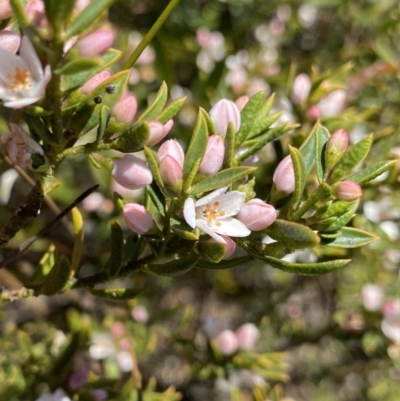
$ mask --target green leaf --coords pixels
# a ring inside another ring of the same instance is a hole
[[[264,132],[275,122],[279,119],[283,112],[278,112],[271,115],[268,115],[271,109],[274,99],[274,94],[268,98],[258,110],[250,131],[246,139],[249,139],[259,135]]]
[[[68,93],[77,88],[79,88],[87,81],[96,74],[116,63],[122,55],[121,51],[113,49],[109,49],[105,54],[100,57],[91,58],[90,61],[94,64],[92,68],[88,68],[89,59],[81,59],[74,60],[55,72],[62,75],[61,87],[63,91]],[[74,103],[73,99],[68,98],[70,102]]]
[[[328,208],[323,207],[317,210],[316,215],[318,218],[318,222],[322,222],[328,219],[333,217],[335,218],[345,213],[349,210],[356,211],[359,202],[358,200],[350,202],[348,201],[340,200],[334,202],[330,204]],[[314,216],[310,218],[312,219],[314,217]]]
[[[156,153],[150,148],[145,146],[144,148],[144,152],[148,166],[152,172],[153,178],[161,190],[164,191],[165,189],[163,181],[158,166],[158,157]]]
[[[315,246],[320,242],[319,236],[315,233],[308,227],[301,224],[280,219],[276,219],[274,223],[263,231],[268,235],[282,244],[289,249],[302,249]]]
[[[229,121],[225,140],[225,151],[223,167],[224,169],[234,167],[237,165],[235,154],[235,136],[236,136],[234,128],[232,123],[230,122]]]
[[[112,279],[117,277],[122,267],[123,262],[124,242],[124,238],[122,230],[118,223],[115,221],[111,221],[111,234],[110,241],[111,245],[110,254],[109,258],[104,269],[107,273],[108,277]]]
[[[166,123],[178,113],[183,105],[186,99],[186,97],[182,97],[174,101],[165,108],[162,112],[157,118],[158,121],[164,124]]]
[[[194,245],[194,250],[201,258],[211,262],[216,263],[220,262],[224,256],[226,249],[225,245],[214,241],[197,241]]]
[[[54,265],[56,257],[55,256],[55,247],[52,243],[40,260],[38,266],[35,268],[34,273],[30,281],[30,283],[34,285],[37,284],[42,284]]]
[[[256,168],[252,167],[244,166],[239,166],[220,171],[212,176],[210,176],[196,184],[191,187],[189,194],[196,195],[229,185],[234,182],[245,177],[250,174],[254,172]]]
[[[188,256],[190,257],[179,258],[166,263],[158,264],[147,264],[142,268],[145,272],[152,273],[156,275],[165,276],[171,276],[180,275],[185,273],[192,269],[196,264],[199,259],[199,257]]]
[[[74,139],[88,132],[99,124],[100,114],[103,107],[105,106],[111,109],[121,96],[125,89],[129,78],[130,71],[121,71],[100,84],[93,90],[79,106],[79,107],[73,115],[67,125],[66,129],[74,133]],[[115,85],[115,90],[110,94],[106,89],[109,85]]]
[[[75,4],[75,0],[61,0],[63,1],[55,0],[44,0],[45,9],[47,18],[53,28],[59,28],[64,22],[68,20],[71,14]]]
[[[159,213],[163,216],[165,216],[165,206],[163,202],[164,199],[161,198],[161,194],[159,189],[157,186],[153,185],[149,185],[147,186],[146,187],[146,191],[149,197]]]
[[[221,261],[217,263],[213,263],[206,260],[202,259],[199,260],[195,267],[196,268],[207,270],[219,270],[228,269],[236,267],[245,265],[252,262],[252,258],[249,256],[244,256],[242,257],[229,259],[227,260],[221,260]]]
[[[171,230],[180,237],[186,240],[193,241],[195,241],[199,239],[200,235],[200,233],[198,229],[194,230],[188,225],[185,223],[172,218],[171,218],[170,222]]]
[[[321,221],[321,222],[317,224],[315,228],[320,231],[325,231],[329,232],[332,231],[336,231],[340,229],[344,226],[354,217],[356,209],[357,209],[358,205],[358,201],[356,201],[346,212],[341,215],[336,217],[332,217],[330,220],[332,219],[334,221]]]
[[[109,122],[111,113],[109,108],[107,106],[103,106],[100,111],[99,118],[99,125],[97,130],[96,141],[97,143],[101,141],[107,129],[108,123]]]
[[[149,137],[149,127],[147,122],[139,121],[126,128],[112,143],[111,147],[116,150],[119,150],[125,153],[135,152],[143,149]]]
[[[130,289],[126,288],[98,289],[94,289],[87,287],[87,290],[93,295],[105,299],[113,301],[117,301],[130,300],[135,298],[142,294],[143,290]]]
[[[68,39],[74,36],[78,35],[87,29],[100,17],[102,13],[109,9],[115,0],[97,0],[89,3],[89,4],[79,15],[76,19],[70,26],[65,36],[67,40]],[[60,3],[65,1],[61,1],[53,0]]]
[[[83,247],[84,240],[83,219],[81,214],[78,208],[74,207],[71,211],[72,219],[73,223],[74,237],[74,243],[73,252],[71,260],[70,271],[70,279],[74,276],[76,271],[78,270],[81,259]]]
[[[329,131],[324,127],[318,124],[315,134],[315,162],[316,172],[319,183],[323,181],[324,170],[323,161],[325,144],[326,144],[330,136]]]
[[[339,236],[333,240],[325,239],[324,237],[322,243],[329,246],[341,248],[355,248],[364,246],[380,238],[368,232],[362,230],[349,227],[343,227]]]
[[[156,120],[161,113],[166,103],[168,94],[168,90],[167,86],[165,82],[163,82],[154,99],[144,112],[139,118],[138,121],[147,121]]]
[[[49,295],[54,295],[61,291],[65,286],[67,284],[71,274],[71,267],[70,263],[68,259],[65,255],[62,255],[57,259],[55,264],[49,273],[46,277],[43,283],[38,292],[41,294],[51,296]]]
[[[347,180],[356,182],[361,185],[366,183],[372,180],[380,175],[386,171],[392,168],[396,165],[396,161],[392,160],[393,161],[384,161],[376,163],[348,177],[347,176]]]
[[[193,134],[190,141],[188,149],[187,148],[183,169],[183,176],[184,180],[192,172],[193,166],[197,163],[199,159],[202,160],[206,149],[208,137],[208,132],[206,120],[203,114],[205,112],[200,109],[194,130]]]
[[[295,177],[295,188],[291,202],[291,207],[290,209],[293,213],[298,207],[305,187],[306,181],[306,165],[301,153],[298,149],[289,146],[290,155],[292,160]]]
[[[260,108],[265,95],[265,91],[260,91],[251,97],[241,112],[241,125],[239,130],[236,134],[236,149],[238,149],[247,138],[252,129],[253,124],[257,114]]]
[[[372,142],[373,138],[372,134],[365,138],[361,141],[347,149],[341,160],[337,164],[334,168],[330,177],[328,181],[332,183],[339,181],[344,177],[363,160],[368,154],[371,147]]]

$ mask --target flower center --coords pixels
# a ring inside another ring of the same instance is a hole
[[[225,211],[218,211],[219,202],[215,201],[212,205],[207,203],[204,208],[203,213],[203,214],[206,219],[208,224],[213,223],[215,223],[218,227],[222,224],[217,220],[222,217],[226,214]]]
[[[9,90],[12,91],[17,91],[27,89],[31,84],[30,74],[29,70],[22,70],[18,67],[14,70],[14,74],[7,74],[6,79],[7,77],[7,82],[4,83],[4,87]]]

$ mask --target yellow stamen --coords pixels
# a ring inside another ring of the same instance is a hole
[[[4,83],[4,87],[7,89],[12,91],[24,89],[28,88],[31,85],[30,74],[29,70],[21,70],[21,69],[17,67],[14,72],[14,74],[7,74],[6,79],[7,77],[7,82]]]

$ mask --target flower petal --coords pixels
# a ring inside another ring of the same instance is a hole
[[[189,197],[185,200],[183,211],[183,214],[185,219],[187,223],[190,227],[195,228],[196,226],[196,219],[195,204],[193,198]]]
[[[216,198],[223,194],[227,191],[228,187],[227,186],[225,187],[220,188],[216,190],[215,190],[207,195],[196,201],[195,205],[196,207],[205,205],[205,204],[209,203]]]
[[[227,235],[231,237],[243,237],[250,236],[251,232],[243,223],[236,219],[231,217],[226,218],[218,220],[218,225],[214,224],[212,225],[211,229],[217,233],[223,235]]]
[[[244,205],[245,197],[246,197],[245,193],[237,191],[232,191],[224,194],[218,197],[218,198],[214,200],[219,202],[219,205],[217,207],[218,211],[225,211],[224,218],[227,217],[236,215]]]
[[[21,42],[20,51],[20,55],[21,59],[25,62],[31,74],[33,80],[37,82],[43,80],[43,71],[41,63],[32,44],[27,36],[23,36]]]
[[[226,242],[222,237],[217,234],[216,233],[213,229],[211,229],[205,220],[198,219],[196,222],[197,227],[217,241],[217,242],[226,244]]]

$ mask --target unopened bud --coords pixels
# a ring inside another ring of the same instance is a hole
[[[300,105],[305,103],[307,99],[310,92],[311,87],[311,83],[310,79],[307,74],[301,73],[303,74],[300,74],[294,79],[293,86],[291,94],[291,99],[294,104]]]
[[[323,117],[334,117],[340,114],[344,109],[346,105],[347,93],[344,89],[338,89],[331,92],[321,100],[318,104],[319,108]]]
[[[295,191],[295,177],[292,160],[289,154],[278,164],[273,175],[273,181],[277,190],[284,193],[287,195]]]
[[[225,255],[224,253],[223,259],[227,259],[235,252],[236,248],[236,244],[229,236],[225,235],[221,235],[221,237],[225,240],[225,244],[224,244],[226,248]]]
[[[136,98],[132,94],[128,94],[120,98],[115,104],[112,109],[111,114],[115,119],[118,123],[122,123],[128,125],[130,125],[134,120],[137,111],[138,105]]]
[[[214,124],[216,131],[216,135],[222,135],[226,133],[228,127],[228,123],[232,123],[235,133],[239,130],[241,122],[241,118],[239,109],[233,102],[226,99],[222,99],[215,104],[211,109],[209,113],[210,117]]]
[[[112,45],[114,41],[114,33],[108,30],[98,30],[90,33],[84,37],[79,40],[76,45],[78,49],[80,56],[89,57],[93,57],[103,55]]]
[[[206,150],[202,161],[199,168],[200,173],[207,175],[213,175],[219,171],[223,163],[225,152],[225,147],[224,142],[219,135],[211,135],[208,139]]]
[[[150,170],[147,165],[145,161],[131,154],[128,154],[121,158],[114,161],[114,165],[112,171],[112,175],[115,181],[124,187],[132,190],[139,189],[151,184],[153,178]]]
[[[336,192],[335,194],[338,199],[346,201],[354,201],[361,198],[362,196],[362,191],[361,187],[358,183],[351,181],[344,181],[339,183],[336,187]]]
[[[315,121],[321,118],[322,117],[322,113],[320,107],[317,105],[313,105],[307,110],[306,114],[307,118],[313,121]]]
[[[326,144],[325,157],[325,161],[326,171],[329,175],[330,172],[343,156],[348,146],[349,139],[348,134],[344,129],[339,129],[332,134],[328,140]]]
[[[243,109],[247,103],[250,99],[250,97],[246,95],[239,97],[235,102],[236,105],[240,111],[243,110]]]
[[[241,222],[245,224],[248,229],[252,231],[260,231],[268,227],[273,224],[277,217],[277,213],[274,207],[255,197],[243,205],[238,214],[237,217]]]
[[[232,355],[233,354],[237,351],[238,347],[238,342],[235,334],[233,331],[226,329],[219,333],[215,340],[217,346],[219,350],[223,355],[228,356]]]
[[[382,287],[377,285],[368,283],[362,287],[362,302],[365,308],[370,311],[376,311],[380,310],[382,305],[384,296],[384,292]]]
[[[254,347],[260,336],[260,333],[257,327],[252,323],[246,323],[241,326],[237,329],[235,333],[238,343],[239,349],[248,350],[254,348]]]
[[[164,142],[160,147],[157,153],[160,161],[162,161],[163,158],[168,155],[175,159],[179,164],[182,168],[183,167],[184,159],[184,152],[182,147],[179,143],[179,142],[173,139]]]
[[[0,21],[5,20],[11,17],[13,12],[9,0],[0,0]]]
[[[111,72],[105,70],[101,72],[97,74],[96,74],[85,83],[81,88],[81,92],[86,95],[90,94],[96,87],[106,80],[111,76]]]
[[[173,186],[177,185],[181,181],[183,176],[183,172],[182,167],[176,159],[169,155],[167,155],[160,161],[159,168],[160,172],[163,182],[168,185]]]
[[[17,52],[20,46],[21,40],[21,36],[17,33],[11,31],[5,30],[0,32],[0,48],[4,49],[10,52],[15,53]]]
[[[123,211],[123,217],[126,224],[131,230],[138,234],[142,235],[149,231],[154,225],[153,221],[152,216],[147,209],[143,206],[139,204],[133,203],[129,203],[124,206]]]
[[[149,129],[149,137],[146,144],[148,146],[152,146],[160,142],[169,132],[172,128],[174,123],[172,119],[165,124],[165,125],[158,121],[151,121],[148,123]]]

